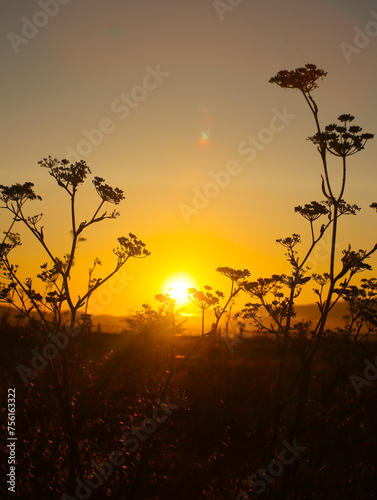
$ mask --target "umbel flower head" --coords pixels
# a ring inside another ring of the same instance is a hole
[[[242,285],[243,290],[250,295],[257,297],[261,299],[271,291],[275,286],[279,284],[283,281],[284,275],[272,275],[272,278],[259,278],[255,281],[251,282],[244,282]]]
[[[148,257],[151,253],[150,251],[146,250],[145,245],[142,241],[137,238],[133,233],[129,233],[129,237],[119,237],[118,241],[121,246],[114,249],[114,252],[117,257],[120,264],[125,262],[129,257],[139,258]]]
[[[238,270],[227,267],[220,267],[215,270],[218,272],[232,280],[232,281],[237,282],[244,279],[245,278],[250,276],[250,271],[246,269],[242,270]]]
[[[165,294],[159,294],[155,295],[155,300],[159,301],[160,303],[168,309],[168,312],[172,313],[175,305],[177,304],[177,300],[172,297],[169,293]]]
[[[318,68],[313,64],[307,64],[304,66],[290,71],[286,70],[282,70],[269,80],[270,83],[275,83],[285,89],[294,89],[302,91],[304,93],[309,93],[318,87],[317,81],[324,78],[328,73],[323,70]]]
[[[338,203],[338,213],[342,215],[356,215],[359,210],[360,212],[360,207],[359,207],[355,204],[349,204],[344,201],[346,200],[341,199]],[[333,201],[329,200],[328,205],[331,206],[332,202]]]
[[[38,162],[41,166],[48,169],[50,175],[56,179],[58,185],[70,192],[70,188],[72,188],[72,193],[76,192],[78,185],[83,183],[88,175],[92,172],[84,160],[72,164],[66,159],[59,160],[50,156]]]
[[[335,156],[342,157],[346,157],[355,154],[364,148],[367,141],[375,136],[370,133],[362,133],[362,128],[358,126],[349,126],[349,123],[353,121],[354,117],[348,114],[343,114],[338,117],[339,124],[330,124],[326,126],[324,132],[317,132],[315,135],[308,138],[310,140],[316,145],[317,145],[319,150],[326,150]]]
[[[342,260],[343,267],[342,274],[349,271],[353,274],[367,270],[371,270],[372,268],[370,265],[364,262],[365,259],[369,257],[366,251],[361,249],[357,252],[352,250],[349,245],[348,249],[342,251],[343,255]]]
[[[4,239],[0,244],[0,269],[1,267],[1,261],[7,256],[10,251],[16,247],[16,246],[21,245],[21,242],[20,237],[18,233],[15,233],[9,232]]]
[[[312,273],[312,277],[318,285],[322,286],[322,287],[326,285],[330,280],[330,275],[327,273],[322,274],[318,274],[314,273],[313,275]]]
[[[312,201],[311,203],[303,205],[305,207],[300,206],[296,206],[294,209],[296,213],[298,213],[307,220],[311,222],[315,221],[323,215],[328,215],[330,211],[329,210],[324,202],[320,202]]]
[[[41,200],[40,196],[36,195],[33,189],[34,184],[30,182],[26,182],[22,184],[17,183],[9,186],[0,185],[0,198],[7,206],[14,201],[19,208],[28,200]]]
[[[203,287],[207,292],[199,291],[194,288],[188,288],[188,296],[189,300],[203,310],[207,309],[212,306],[216,305],[219,301],[219,299],[224,297],[224,295],[221,291],[216,291],[214,295],[211,291],[213,288],[207,285]]]
[[[276,242],[279,243],[286,248],[292,250],[297,244],[301,243],[301,238],[299,234],[293,233],[294,234],[290,237],[288,237],[281,239],[277,239]]]
[[[123,190],[117,188],[113,188],[107,184],[105,184],[105,180],[103,178],[96,176],[93,181],[92,181],[95,187],[98,194],[103,201],[112,203],[119,204],[124,198]]]

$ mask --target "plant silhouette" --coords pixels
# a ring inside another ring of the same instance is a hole
[[[56,255],[41,225],[42,214],[27,216],[24,211],[25,204],[42,198],[34,193],[33,183],[16,184],[9,186],[0,185],[0,197],[4,208],[12,214],[13,220],[1,245],[1,266],[3,282],[0,292],[0,300],[10,304],[17,309],[22,317],[28,318],[37,335],[37,339],[42,353],[46,345],[50,345],[52,338],[61,338],[61,356],[51,355],[46,365],[49,375],[46,380],[49,393],[48,398],[68,445],[67,462],[68,473],[67,488],[71,487],[77,475],[82,475],[82,459],[80,449],[80,432],[89,417],[89,411],[95,403],[95,394],[99,393],[100,384],[90,399],[81,397],[80,405],[78,401],[81,395],[73,385],[76,369],[73,365],[78,342],[77,337],[87,326],[88,321],[87,308],[80,321],[78,314],[80,309],[87,306],[90,296],[120,270],[130,258],[142,258],[150,255],[143,242],[130,232],[128,237],[118,237],[119,246],[114,250],[116,262],[112,271],[103,278],[92,279],[92,273],[99,260],[95,259],[94,266],[89,269],[89,280],[87,289],[82,295],[75,298],[72,293],[71,273],[78,243],[83,232],[90,226],[120,216],[116,209],[109,213],[103,208],[106,203],[117,205],[124,199],[123,191],[118,188],[111,188],[101,177],[95,177],[93,183],[101,200],[90,219],[79,222],[76,212],[76,200],[79,187],[84,183],[91,171],[84,160],[73,164],[64,159],[60,161],[50,156],[38,162],[55,180],[58,186],[65,191],[70,199],[70,211],[72,242],[70,251],[62,259]],[[38,277],[43,283],[52,285],[53,289],[44,296],[36,290],[31,277],[23,281],[18,275],[18,267],[10,261],[10,252],[21,243],[18,233],[11,232],[15,223],[24,225],[33,235],[51,262],[42,264]],[[29,379],[39,373],[22,365],[20,372],[26,385],[30,383]],[[63,325],[63,307],[69,307],[69,325]]]
[[[144,259],[151,254],[142,240],[132,233],[117,239],[111,271],[101,276],[102,262],[97,256],[87,265],[88,277],[77,296],[73,268],[77,265],[78,243],[86,239],[88,228],[120,217],[117,207],[124,199],[123,189],[110,187],[102,177],[95,176],[92,181],[97,201],[88,220],[80,219],[77,206],[81,188],[92,173],[85,161],[73,163],[48,156],[38,163],[68,196],[71,237],[68,252],[57,252],[40,213],[29,216],[26,209],[41,201],[31,182],[0,187],[0,201],[12,219],[0,245],[0,300],[17,311],[16,325],[3,318],[0,352],[6,380],[21,394],[17,414],[20,435],[17,468],[24,476],[18,487],[22,498],[109,498],[139,500],[149,498],[179,499],[198,498],[224,499],[268,498],[282,500],[290,498],[370,498],[374,489],[376,400],[372,382],[377,379],[377,369],[371,361],[377,353],[372,334],[377,332],[377,279],[360,274],[372,270],[369,259],[377,250],[374,241],[368,249],[339,248],[339,231],[349,216],[358,216],[360,207],[346,201],[347,173],[374,135],[364,132],[349,113],[340,115],[334,123],[322,126],[315,92],[328,73],[311,63],[301,68],[279,71],[269,82],[301,94],[314,120],[314,133],[308,137],[320,158],[319,185],[324,199],[305,201],[292,210],[306,221],[307,236],[294,233],[276,240],[289,266],[289,273],[254,276],[251,270],[220,266],[215,269],[227,282],[227,294],[206,284],[202,289],[189,288],[186,294],[200,321],[197,335],[186,335],[177,300],[169,293],[156,295],[157,309],[144,302],[139,311],[127,317],[127,327],[122,335],[108,335],[92,332],[91,298],[132,259]],[[33,237],[44,256],[36,278],[23,278],[14,256],[22,239],[16,227],[23,226]],[[300,317],[299,300],[307,287],[312,288],[316,318]],[[316,249],[329,241],[322,274],[309,267]],[[330,314],[342,301],[347,307],[346,324],[330,328]],[[287,444],[293,458],[283,463],[282,442]],[[168,418],[150,419],[173,405]],[[252,325],[252,335],[248,335],[245,324]],[[376,201],[369,206],[377,210]]]

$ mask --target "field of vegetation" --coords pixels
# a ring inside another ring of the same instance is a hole
[[[103,464],[115,449],[125,459],[100,486],[91,489],[91,498],[143,498],[148,499],[237,498],[241,491],[248,492],[249,498],[259,498],[247,484],[249,476],[266,467],[274,418],[274,402],[280,358],[273,340],[262,335],[235,343],[233,353],[219,336],[206,336],[172,381],[168,392],[169,402],[177,406],[152,434],[141,431],[145,441],[134,451],[134,442],[121,442],[123,433],[133,427],[140,429],[144,420],[151,417],[167,376],[167,352],[170,340],[152,329],[140,334],[131,333],[120,335],[79,334],[70,352],[73,410],[78,416],[90,404],[90,412],[76,433],[83,481],[96,471],[92,464]],[[375,429],[377,414],[376,384],[361,387],[359,396],[349,378],[353,373],[363,377],[364,359],[374,360],[377,355],[377,342],[362,343],[357,346],[330,332],[325,338],[313,371],[311,392],[305,423],[297,439],[298,445],[305,447],[294,463],[294,470],[289,498],[334,499],[374,499],[377,439]],[[58,498],[65,491],[67,462],[69,455],[64,426],[57,412],[52,390],[45,372],[25,385],[15,373],[13,365],[29,361],[31,350],[40,344],[30,328],[10,328],[2,331],[1,346],[2,365],[5,369],[5,386],[17,388],[17,451],[21,498]],[[284,417],[279,425],[278,453],[285,447],[298,390],[289,394],[300,364],[293,352],[287,359],[287,371],[283,392],[287,400]],[[197,338],[177,336],[175,350],[176,363],[191,350]],[[282,473],[266,489],[266,498],[277,498],[283,479]],[[82,496],[72,493],[75,498],[89,498],[83,489]],[[140,465],[144,458],[145,464],[141,472]]]
[[[1,496],[12,494],[24,499],[122,499],[126,500],[189,499],[367,499],[376,498],[377,341],[377,279],[369,277],[372,267],[367,261],[377,250],[374,240],[368,250],[338,249],[338,231],[346,216],[356,216],[360,208],[344,201],[348,163],[374,136],[353,124],[353,115],[341,114],[336,122],[322,128],[313,93],[327,73],[312,64],[290,71],[280,71],[270,82],[302,94],[314,118],[316,133],[309,138],[320,154],[323,201],[314,201],[294,208],[308,223],[311,239],[305,250],[299,234],[276,240],[284,250],[291,272],[252,279],[248,269],[216,268],[224,278],[226,293],[207,286],[202,290],[188,288],[187,295],[200,314],[201,328],[197,335],[185,335],[177,310],[177,301],[168,293],[155,296],[160,305],[155,309],[146,304],[126,322],[123,334],[100,333],[90,312],[90,297],[132,259],[147,259],[151,253],[134,233],[119,237],[114,269],[101,279],[93,272],[100,260],[92,262],[87,283],[78,297],[73,293],[72,272],[78,243],[88,227],[119,216],[118,210],[108,211],[109,204],[118,205],[124,198],[122,189],[110,187],[102,177],[94,177],[92,182],[100,199],[90,219],[79,221],[76,211],[78,190],[92,172],[84,160],[73,164],[50,157],[39,162],[69,198],[72,241],[69,252],[57,257],[49,248],[40,214],[30,216],[24,207],[39,198],[31,182],[0,187],[1,207],[13,216],[0,247],[1,265],[0,300],[17,313],[11,321],[5,314],[1,322],[0,348],[2,383],[1,426],[6,442]],[[37,278],[21,279],[11,253],[21,242],[15,227],[22,225],[33,236],[45,255]],[[311,254],[326,233],[330,238],[326,273],[314,274],[307,265]],[[315,319],[298,315],[297,300],[305,286],[314,287]],[[347,309],[346,323],[330,324],[331,315],[341,302]],[[245,306],[237,312],[233,306],[236,296],[248,297]],[[338,162],[340,177],[335,183],[328,164]],[[256,334],[248,337],[243,330],[252,329]]]

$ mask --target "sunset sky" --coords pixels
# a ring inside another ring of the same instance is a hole
[[[29,205],[30,215],[43,212],[45,237],[58,257],[68,251],[70,239],[69,199],[37,162],[47,156],[86,160],[93,173],[125,191],[125,200],[119,205],[120,217],[90,228],[79,246],[74,275],[85,289],[87,270],[96,256],[104,262],[96,277],[104,276],[112,268],[117,237],[132,232],[144,241],[152,254],[148,259],[129,262],[121,278],[94,312],[123,315],[147,302],[155,306],[154,295],[162,291],[167,278],[181,271],[190,274],[198,287],[208,284],[225,292],[230,284],[214,270],[219,266],[250,269],[253,278],[288,271],[283,249],[274,240],[299,232],[307,244],[311,231],[302,218],[294,213],[294,206],[323,198],[320,187],[321,163],[314,145],[305,139],[315,132],[313,119],[301,94],[269,84],[269,79],[282,69],[292,69],[311,62],[329,73],[315,93],[323,125],[334,122],[341,113],[352,113],[363,130],[376,134],[377,28],[377,6],[373,0],[280,1],[146,0],[70,0],[62,2],[21,0],[1,4],[2,112],[1,128],[2,146],[1,184],[31,181],[44,200]],[[339,252],[350,243],[354,249],[369,248],[376,242],[377,214],[368,206],[377,200],[376,138],[359,154],[350,159],[345,200],[363,207],[359,215],[341,219]],[[20,230],[24,244],[12,254],[22,276],[35,276],[46,258],[33,239]],[[96,208],[97,196],[91,182],[79,192],[79,213],[85,220]],[[327,250],[322,247],[311,263],[313,272],[322,272]],[[11,218],[2,210],[1,219],[2,232],[8,228]],[[249,136],[263,138],[254,149],[248,144]],[[310,284],[301,302],[314,301]],[[331,165],[331,173],[336,175],[340,168],[335,160]]]

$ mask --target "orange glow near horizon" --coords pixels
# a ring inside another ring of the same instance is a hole
[[[343,54],[338,41],[352,41],[355,26],[362,28],[373,20],[367,8],[322,0],[308,18],[306,9],[276,1],[273,16],[269,3],[246,2],[219,15],[211,2],[173,2],[162,10],[157,2],[107,2],[93,2],[89,13],[80,2],[71,2],[32,39],[2,44],[4,96],[3,122],[2,185],[32,182],[39,199],[24,205],[27,217],[43,213],[44,242],[52,254],[48,255],[32,233],[18,222],[13,230],[20,233],[22,243],[9,254],[22,282],[30,277],[37,292],[44,293],[45,285],[37,278],[42,264],[51,265],[51,255],[61,258],[72,248],[70,197],[38,163],[45,155],[86,161],[92,173],[77,190],[76,225],[91,219],[101,201],[92,183],[93,176],[104,177],[107,184],[124,191],[125,199],[115,207],[121,217],[90,225],[81,234],[69,284],[75,301],[88,291],[88,271],[97,257],[103,263],[94,270],[93,279],[105,280],[118,264],[113,251],[118,245],[118,237],[136,234],[152,254],[145,259],[130,259],[121,270],[91,295],[87,312],[93,315],[131,315],[147,302],[156,310],[155,294],[172,292],[185,312],[198,309],[185,298],[188,287],[201,289],[206,285],[228,294],[232,283],[215,269],[221,266],[250,270],[251,280],[292,271],[277,240],[297,232],[303,238],[298,250],[303,257],[313,241],[307,221],[294,212],[294,207],[323,198],[321,183],[322,165],[317,150],[306,138],[314,133],[317,127],[303,98],[293,91],[283,91],[268,80],[279,71],[313,63],[329,73],[315,93],[322,112],[332,122],[340,112],[351,112],[365,131],[375,132],[373,94],[377,71],[372,43],[360,53]],[[376,197],[375,139],[356,157],[352,157],[347,175],[346,200],[363,208],[357,216],[340,220],[336,265],[341,270],[342,248],[368,249],[376,215],[369,207]],[[8,2],[9,16],[3,16],[4,33],[20,33],[22,16],[32,20],[36,11],[31,2]],[[328,272],[331,237],[329,229],[313,250],[307,262],[311,273]],[[296,301],[305,305],[317,301],[310,281]],[[2,209],[2,232],[13,223],[13,215]],[[237,297],[240,309],[251,298],[241,291]],[[338,172],[335,156],[329,168],[336,184]],[[114,207],[106,203],[97,215],[110,214]],[[318,25],[324,24],[324,37],[318,35]],[[376,267],[377,253],[367,262]],[[51,116],[59,116],[59,123],[51,122]],[[72,75],[69,86],[65,84],[67,74]]]
[[[182,271],[183,272],[178,272],[171,275],[163,282],[161,288],[164,293],[168,293],[172,298],[176,300],[178,305],[186,305],[188,302],[187,291],[189,288],[193,288],[197,287],[195,279],[191,275],[187,273]]]

